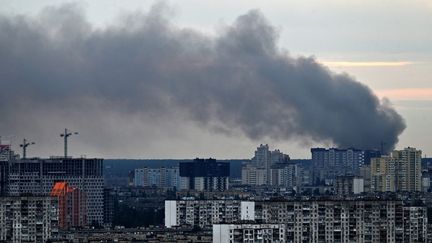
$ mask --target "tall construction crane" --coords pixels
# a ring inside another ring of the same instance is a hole
[[[67,145],[68,137],[72,135],[78,135],[78,132],[71,132],[67,130],[69,129],[65,128],[64,133],[60,134],[61,135],[59,136],[64,138],[64,156],[66,159],[67,155]]]
[[[36,143],[34,142],[28,142],[24,137],[23,142],[24,143],[20,144],[20,146],[23,150],[23,159],[26,159],[26,151],[28,146],[33,145]]]

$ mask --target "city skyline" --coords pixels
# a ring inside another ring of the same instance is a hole
[[[99,2],[81,1],[70,4],[60,5],[53,1],[35,1],[30,4],[25,1],[3,2],[0,11],[2,27],[19,26],[20,22],[11,15],[22,14],[21,20],[39,22],[41,28],[46,24],[52,25],[55,18],[65,23],[85,21],[83,25],[62,26],[77,32],[80,39],[80,33],[87,33],[89,27],[90,33],[107,28],[123,27],[121,21],[137,21],[133,16],[148,20],[150,14],[162,14],[170,27],[178,28],[187,27],[194,33],[205,33],[201,36],[210,40],[222,34],[224,29],[233,25],[238,17],[247,15],[251,9],[256,9],[276,29],[276,50],[289,51],[293,58],[313,55],[318,63],[322,63],[335,72],[346,72],[362,84],[369,86],[378,97],[388,97],[396,110],[405,120],[407,128],[399,137],[398,149],[411,146],[421,149],[424,155],[432,154],[432,148],[428,141],[431,133],[427,125],[431,122],[432,94],[430,84],[432,50],[428,44],[432,39],[432,33],[427,27],[432,21],[432,6],[425,1],[378,3],[367,1],[363,4],[346,3],[331,0],[328,7],[310,1],[286,3],[271,2],[265,6],[257,1],[248,2],[240,1],[227,8],[228,4],[209,1],[205,3],[190,0],[183,4],[168,2],[160,5],[158,1],[141,3],[132,1],[119,8],[116,1],[106,2],[104,12]],[[79,131],[80,135],[70,139],[70,151],[73,156],[87,155],[93,157],[120,158],[189,158],[202,157],[231,158],[247,158],[258,144],[267,143],[284,151],[296,158],[309,158],[309,147],[338,147],[330,141],[305,139],[301,134],[277,139],[271,136],[255,137],[246,135],[247,129],[227,129],[216,121],[199,118],[192,120],[176,109],[170,111],[173,116],[162,115],[162,119],[157,119],[161,114],[149,108],[151,100],[144,100],[144,115],[134,112],[138,108],[123,104],[128,91],[133,96],[136,92],[129,90],[116,101],[106,104],[106,100],[93,100],[89,97],[58,96],[57,100],[68,101],[78,99],[85,102],[74,102],[57,105],[51,102],[46,103],[47,96],[38,96],[43,91],[55,96],[58,81],[37,79],[35,83],[23,83],[21,88],[35,91],[36,95],[20,103],[10,103],[11,96],[3,94],[0,110],[11,116],[0,120],[0,132],[2,136],[14,135],[14,149],[18,152],[19,141],[24,137],[37,143],[29,148],[29,156],[62,155],[62,140],[57,136],[66,127]],[[32,61],[16,59],[17,64],[28,63],[51,62],[59,59],[39,59],[36,55]],[[36,71],[43,78],[49,77],[46,73],[59,77],[57,68]],[[119,86],[101,91],[116,93],[124,87]],[[80,69],[71,72],[80,80]],[[21,90],[14,90],[14,86],[6,82],[6,86],[21,94]],[[218,10],[209,14],[208,7]],[[66,87],[74,92],[74,84]],[[58,63],[49,63],[48,67],[58,65]],[[85,84],[75,88],[87,88]],[[81,106],[77,110],[69,106]],[[5,50],[6,46],[1,46],[0,50]],[[114,57],[119,57],[119,53],[114,53]],[[123,112],[125,108],[133,112]]]

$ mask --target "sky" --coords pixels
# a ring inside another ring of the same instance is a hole
[[[432,22],[432,2],[426,0],[422,1],[343,1],[339,0],[319,1],[312,0],[300,1],[265,1],[241,0],[235,1],[221,0],[215,1],[184,0],[163,2],[165,15],[169,16],[170,24],[192,30],[194,35],[212,39],[219,36],[241,16],[252,10],[258,10],[275,30],[278,52],[285,52],[292,57],[314,57],[317,62],[323,64],[335,73],[346,73],[353,79],[367,86],[380,98],[388,98],[393,107],[405,120],[406,127],[400,135],[396,148],[400,149],[409,146],[421,149],[424,155],[432,154],[431,136],[432,108]],[[204,157],[227,158],[250,158],[258,144],[268,143],[271,148],[278,148],[293,158],[310,158],[309,147],[322,146],[335,146],[334,142],[323,139],[306,139],[300,134],[279,138],[274,133],[267,136],[252,136],[248,128],[227,122],[224,126],[203,124],[199,118],[191,120],[174,118],[153,119],[147,118],[160,115],[149,109],[145,116],[134,113],[111,112],[107,110],[99,111],[100,123],[88,122],[85,118],[85,114],[73,109],[68,113],[57,106],[37,113],[28,112],[28,116],[16,115],[15,120],[32,120],[32,123],[23,123],[21,130],[0,122],[0,134],[12,141],[17,150],[19,141],[25,136],[37,143],[29,148],[29,154],[36,156],[58,155],[62,153],[62,141],[58,134],[66,127],[79,131],[79,135],[70,138],[70,151],[72,155],[79,156],[114,158],[185,158]],[[85,26],[102,31],[125,21],[132,16],[149,13],[155,5],[161,5],[160,1],[71,1],[65,5],[65,1],[0,1],[0,15],[9,18],[20,16],[41,20],[50,8],[72,8],[83,14],[78,16],[89,23]],[[38,116],[49,117],[49,127],[46,120]],[[65,17],[58,10],[59,18]],[[227,130],[225,125],[234,127]],[[210,120],[217,123],[225,122]]]

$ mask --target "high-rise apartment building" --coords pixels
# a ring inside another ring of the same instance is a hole
[[[169,200],[165,201],[165,226],[169,228],[178,226],[189,227],[199,226],[201,228],[211,228],[213,224],[230,223],[235,223],[244,220],[255,220],[255,203],[250,201],[230,200],[204,200],[186,199],[184,200]]]
[[[242,168],[242,184],[259,186],[260,185],[278,185],[278,180],[283,180],[281,176],[280,179],[275,178],[279,172],[277,170],[282,168],[280,164],[286,164],[290,161],[290,157],[277,149],[273,151],[268,150],[270,146],[261,144],[255,151],[255,156],[251,160],[251,164],[244,164]],[[285,172],[279,171],[283,174]]]
[[[60,157],[58,158],[42,159],[34,158],[36,159],[15,160],[10,162],[9,181],[8,190],[10,196],[31,195],[48,196],[56,182],[61,181],[67,182],[71,186],[80,190],[86,194],[87,207],[87,220],[89,224],[103,224],[103,191],[104,187],[103,166],[103,159],[97,159]]]
[[[242,181],[242,184],[247,185],[252,185],[257,186],[266,185],[267,183],[267,170],[264,168],[260,168],[254,165],[244,165],[242,168],[242,173],[241,177]]]
[[[394,242],[426,242],[427,238],[427,207],[404,206],[402,201],[382,200],[367,200],[357,199],[355,200],[317,200],[295,201],[267,201],[255,204],[263,211],[255,214],[261,215],[262,222],[272,224],[285,224],[288,242]]]
[[[163,188],[179,188],[180,181],[179,172],[179,167],[169,167],[151,168],[145,167],[143,168],[135,169],[134,174],[134,186],[146,186],[144,187],[153,186]]]
[[[6,196],[7,194],[8,187],[9,167],[9,161],[13,152],[12,152],[9,144],[2,144],[1,138],[0,140],[0,196]]]
[[[402,150],[396,150],[392,152],[392,157],[396,160],[398,165],[397,167],[398,171],[397,186],[399,191],[421,191],[421,179],[422,175],[421,170],[421,157],[422,151],[409,147],[408,147]]]
[[[298,183],[297,165],[293,163],[277,163],[272,165],[270,176],[271,174],[271,185],[281,187],[292,189],[296,190]]]
[[[71,187],[65,182],[56,182],[50,194],[51,197],[56,197],[58,204],[58,224],[60,229],[67,230],[71,228],[79,228],[83,227],[87,225],[87,221],[86,198],[85,194],[77,188]]]
[[[236,238],[249,240],[253,238],[253,242],[259,242],[254,235],[259,235],[260,226],[251,226],[259,223],[265,230],[270,225],[284,225],[283,234],[286,242],[341,242],[345,243],[354,242],[364,243],[369,242],[427,242],[427,228],[428,222],[426,206],[409,206],[398,200],[381,200],[356,198],[352,199],[330,200],[326,199],[294,200],[278,201],[274,200],[258,201],[218,200],[187,200],[165,201],[165,227],[183,226],[188,227],[198,226],[202,228],[208,228],[215,224],[232,225],[253,224],[244,227],[240,226],[216,227],[216,239],[229,239],[237,243]]]
[[[228,162],[219,162],[214,159],[196,159],[191,162],[179,162],[180,185],[180,189],[190,190],[205,191],[222,191],[227,190],[229,186],[230,166]]]
[[[104,225],[110,227],[112,226],[114,213],[114,209],[115,195],[116,195],[113,189],[111,188],[104,188],[104,210],[103,208],[104,215],[103,220],[104,218]]]
[[[396,150],[392,152],[390,156],[383,156],[380,158],[373,158],[371,164],[371,191],[381,191],[383,192],[388,191],[392,192],[401,191],[421,191],[422,189],[421,155],[421,150],[416,150],[418,149],[408,147],[403,150]]]
[[[396,186],[397,168],[397,164],[396,159],[390,156],[383,156],[379,158],[373,158],[370,165],[371,181],[370,187],[372,192],[376,191],[387,192],[394,192],[397,190]]]
[[[0,197],[0,242],[7,242],[18,243],[25,242],[32,243],[47,242],[47,240],[55,237],[58,233],[58,221],[57,202],[54,198],[48,197]]]
[[[346,195],[359,194],[364,192],[364,179],[359,177],[353,176],[337,176],[334,184],[335,192],[338,195]]]
[[[328,149],[322,148],[311,148],[312,157],[313,175],[314,180],[314,184],[319,184],[326,181],[333,181],[337,176],[354,175],[360,175],[360,168],[365,165],[369,165],[371,157],[372,158],[381,156],[379,151],[372,150],[344,149],[340,149],[332,148]]]

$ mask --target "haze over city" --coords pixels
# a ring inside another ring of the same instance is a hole
[[[432,153],[430,128],[432,103],[432,45],[432,4],[427,1],[363,1],[359,3],[333,0],[324,2],[306,1],[281,2],[277,1],[187,1],[167,1],[80,1],[65,3],[54,1],[0,1],[0,113],[0,134],[18,145],[23,136],[37,143],[29,149],[30,156],[48,156],[62,153],[62,141],[59,135],[65,127],[81,133],[70,139],[70,153],[75,156],[84,155],[112,158],[184,158],[205,157],[228,158],[249,158],[257,144],[268,143],[287,152],[294,158],[309,158],[310,147],[323,146],[356,147],[375,150],[384,141],[386,150],[414,145],[427,155]]]

